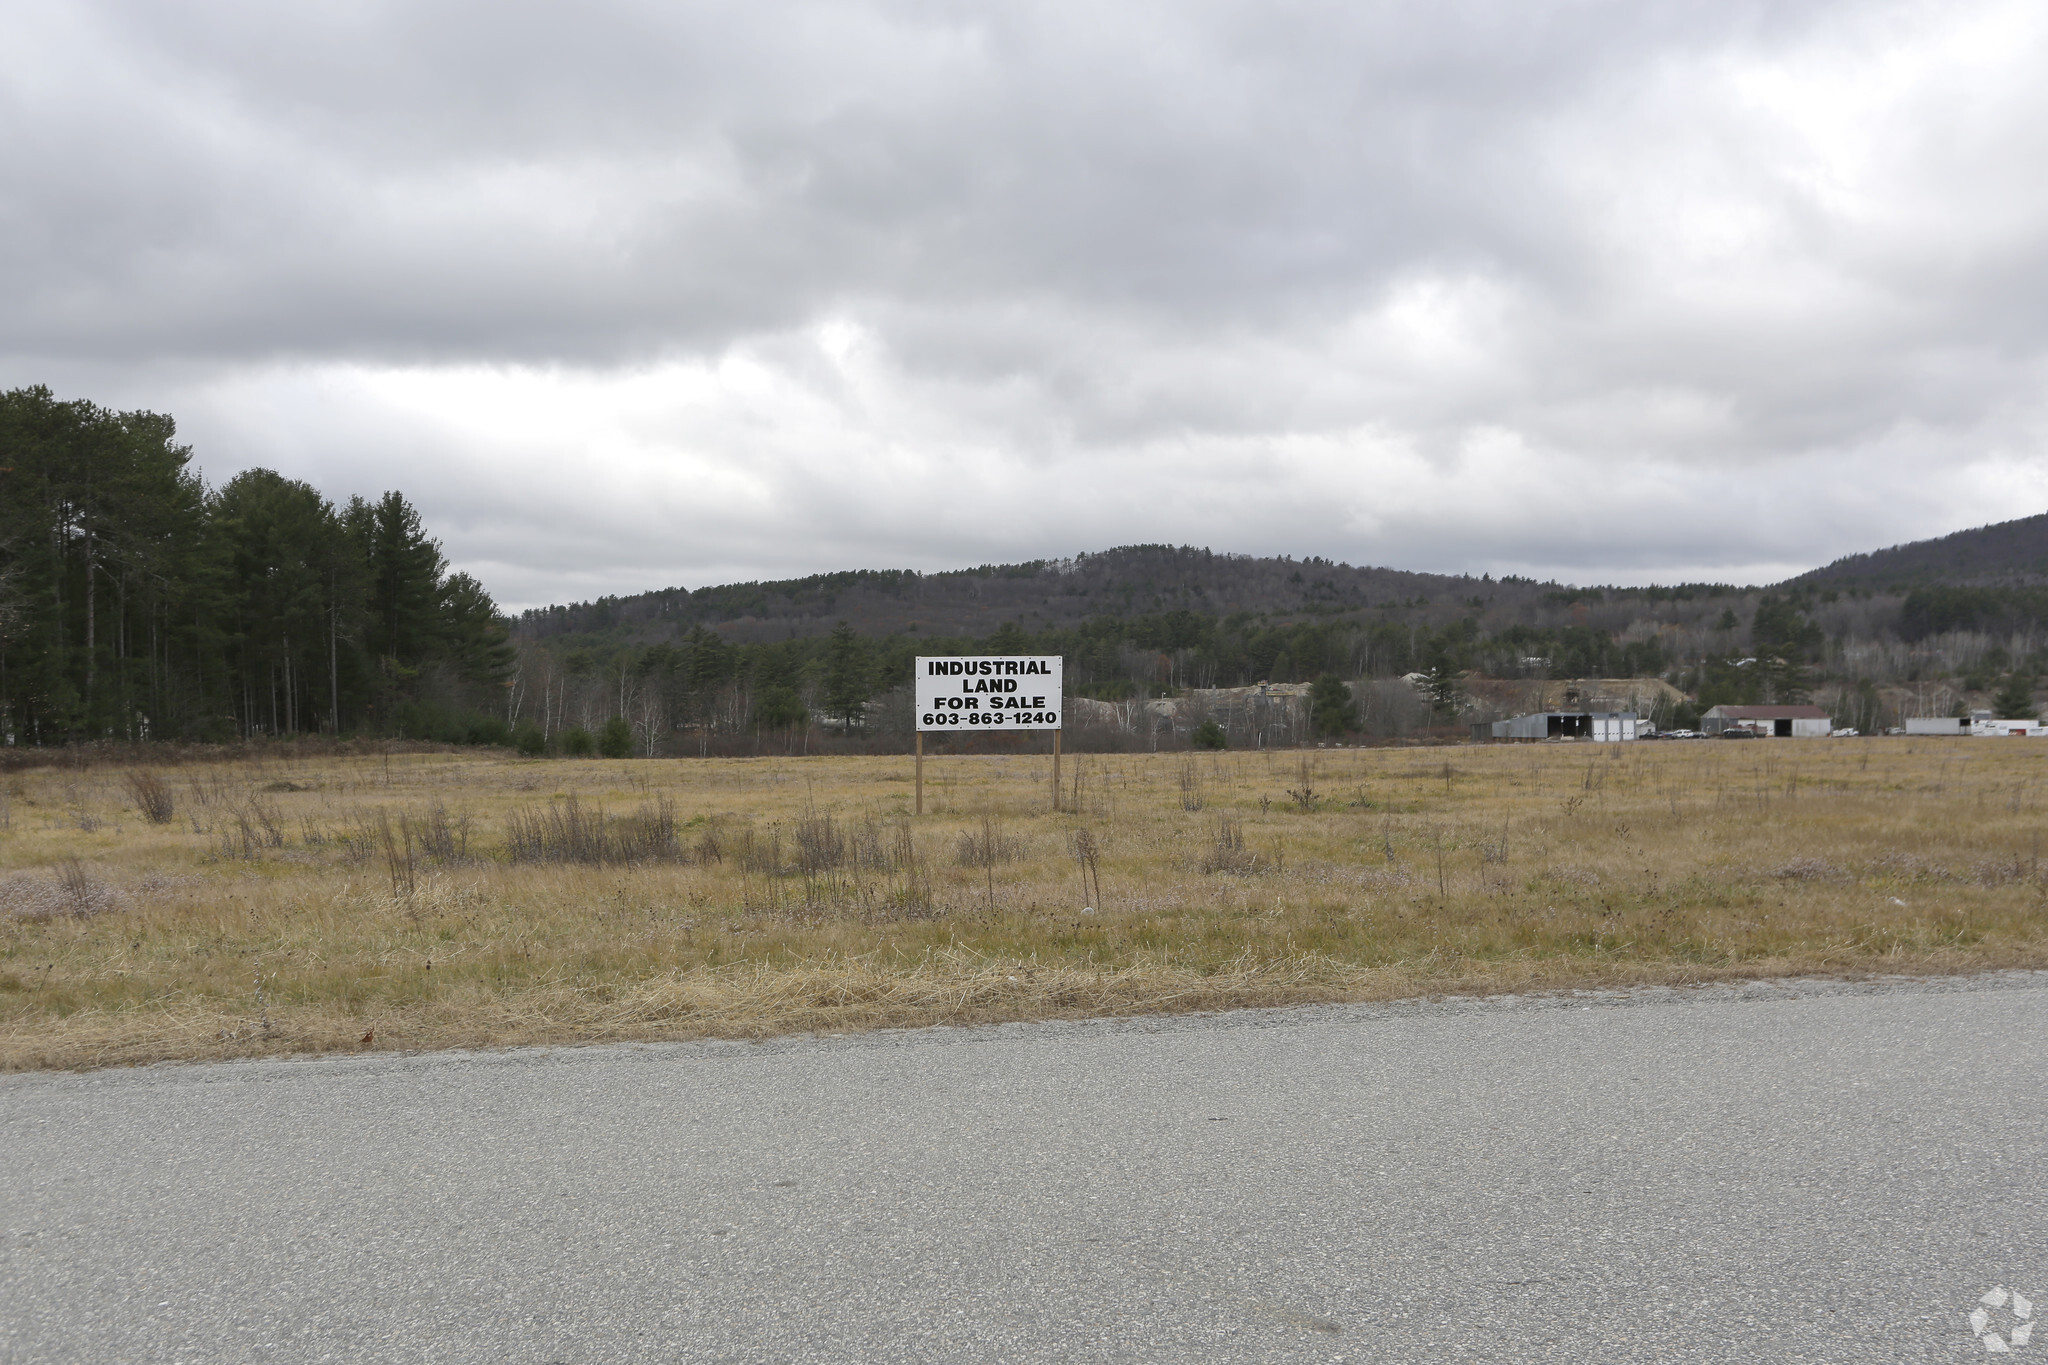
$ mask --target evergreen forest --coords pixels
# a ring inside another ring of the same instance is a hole
[[[310,486],[259,467],[211,488],[204,484],[170,417],[146,411],[117,412],[32,387],[0,393],[0,729],[9,745],[50,745],[102,739],[219,741],[267,736],[362,733],[456,740],[505,738],[503,683],[514,659],[506,624],[481,583],[449,568],[417,512],[399,491],[336,505]]]

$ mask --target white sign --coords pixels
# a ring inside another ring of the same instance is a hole
[[[916,728],[920,731],[1020,730],[1060,729],[1063,704],[1063,657],[1055,656],[991,656],[917,657],[915,667]]]

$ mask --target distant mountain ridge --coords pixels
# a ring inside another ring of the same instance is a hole
[[[1382,607],[1450,619],[1477,595],[1539,598],[1558,585],[1352,566],[1320,558],[1252,557],[1183,546],[1137,545],[1076,557],[930,573],[902,570],[859,570],[782,580],[668,590],[525,611],[516,628],[530,638],[613,631],[635,638],[660,638],[705,625],[733,643],[764,643],[827,633],[842,618],[864,635],[986,636],[1008,621],[1032,630],[1073,626],[1094,617],[1188,610],[1208,617],[1245,613],[1293,616],[1338,615]]]
[[[528,639],[594,634],[645,642],[677,638],[700,626],[733,643],[766,643],[826,635],[840,619],[867,636],[987,637],[1009,622],[1029,632],[1072,627],[1094,618],[1186,611],[1213,618],[1242,613],[1282,619],[1375,616],[1436,629],[1483,608],[1491,620],[1549,621],[1576,604],[1636,600],[1754,599],[1767,589],[1713,583],[1639,588],[1577,587],[1522,578],[1435,574],[1287,556],[1255,557],[1187,546],[1135,545],[1072,557],[926,573],[909,570],[854,570],[791,579],[672,589],[524,611],[515,626]],[[2048,586],[2048,513],[1843,558],[1773,586],[1780,592],[1840,590],[1900,596],[1919,586]]]
[[[1899,591],[1918,586],[1947,585],[1991,586],[2048,584],[2048,512],[1880,550],[1852,555],[1786,581],[1783,587],[1860,588],[1876,591]]]

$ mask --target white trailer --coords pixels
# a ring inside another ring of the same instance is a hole
[[[1968,733],[1978,737],[2048,737],[2048,727],[2044,727],[2042,720],[2038,717],[2029,719],[1978,719],[1972,721]]]

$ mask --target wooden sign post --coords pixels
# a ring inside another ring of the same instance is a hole
[[[1052,807],[1058,811],[1060,741],[1063,713],[1063,656],[1000,656],[916,657],[914,678],[916,746],[916,813],[922,815],[923,733],[963,733],[1050,730],[1054,733]]]

